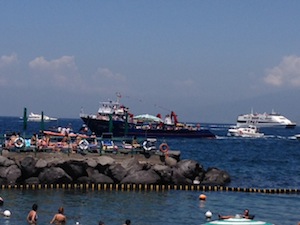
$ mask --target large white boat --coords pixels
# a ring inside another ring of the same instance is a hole
[[[250,137],[257,138],[262,137],[265,135],[262,133],[260,133],[257,127],[253,125],[250,125],[246,127],[240,127],[234,126],[229,128],[228,131],[228,136],[243,137]]]
[[[236,125],[239,127],[243,126],[254,125],[257,127],[275,127],[294,128],[297,124],[293,122],[282,115],[273,111],[270,113],[255,113],[251,112],[250,114],[243,114],[238,116]]]
[[[42,120],[42,115],[40,114],[36,114],[32,112],[28,115],[27,121],[32,122],[41,122]],[[50,121],[57,121],[57,118],[51,117],[44,115],[43,116],[43,121],[47,122]],[[20,119],[23,119],[23,117],[20,117]]]

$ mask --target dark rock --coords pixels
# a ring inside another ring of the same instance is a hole
[[[71,177],[62,169],[57,167],[49,167],[51,168],[47,168],[42,172],[40,173],[38,177],[42,184],[57,184],[70,183],[73,181]]]
[[[90,177],[92,182],[97,184],[102,183],[113,183],[113,180],[109,177],[103,174],[99,173],[95,173]]]
[[[162,184],[163,183],[168,184],[172,183],[172,178],[173,172],[172,168],[168,167],[170,166],[162,165],[157,165],[157,164],[153,166],[153,170],[160,176]]]
[[[79,177],[75,182],[77,183],[88,184],[92,182],[91,178],[86,176],[81,176],[83,177]]]
[[[16,163],[16,162],[3,156],[0,156],[0,167],[7,167],[13,165],[17,164]]]
[[[31,177],[35,175],[37,171],[37,169],[35,165],[36,165],[36,159],[31,156],[28,156],[24,158],[20,163],[22,173],[24,178],[27,179],[29,177]]]
[[[131,159],[126,159],[123,161],[122,161],[121,165],[125,170],[127,173],[128,174],[135,173],[139,171],[143,170],[143,165],[139,162],[137,158],[129,158]]]
[[[225,171],[221,170],[217,168],[209,168],[205,174],[203,181],[202,180],[201,184],[206,185],[224,185],[230,182],[231,180],[229,174]]]
[[[73,180],[75,180],[80,177],[82,176],[86,176],[87,174],[83,164],[82,163],[77,161],[72,161],[74,162],[65,163],[60,166]]]
[[[85,161],[88,167],[96,168],[96,167],[98,164],[96,160],[89,158],[87,159],[85,160],[87,161]]]
[[[165,157],[165,164],[169,166],[173,167],[177,165],[177,160],[171,157],[167,157],[166,159]]]
[[[116,162],[115,161],[113,158],[112,158],[108,156],[101,156],[97,158],[96,162],[102,166],[108,166]]]
[[[192,184],[193,182],[192,180],[184,176],[184,175],[180,169],[178,168],[173,168],[172,179],[172,183],[177,184]]]
[[[128,184],[156,184],[160,183],[160,179],[161,180],[157,173],[153,170],[152,169],[150,170],[145,170],[137,171],[134,173],[132,173],[125,177],[121,182],[121,183]]]
[[[107,172],[107,175],[112,178],[115,182],[119,183],[125,176],[127,172],[126,171],[124,167],[123,167],[119,164],[114,164],[110,166]]]
[[[22,174],[20,169],[16,166],[18,165],[12,165],[8,167],[7,166],[6,172],[7,170],[6,176],[7,184],[16,184],[16,181],[21,178]]]
[[[37,167],[35,168],[41,169],[45,169],[43,168],[47,167],[47,161],[43,159],[38,159],[38,161],[37,161],[35,166]]]
[[[26,179],[24,183],[27,184],[39,184],[40,182],[39,178],[37,177],[31,177],[27,179]]]
[[[179,162],[178,162],[176,166],[178,168],[177,172],[180,173],[181,173],[182,176],[187,178],[191,180],[193,180],[198,176],[203,176],[203,175],[205,172],[202,165],[200,165],[197,161],[193,160],[183,160]]]

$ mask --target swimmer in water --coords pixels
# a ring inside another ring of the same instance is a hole
[[[61,207],[58,209],[58,213],[54,215],[53,219],[50,222],[50,224],[54,224],[58,225],[65,224],[66,222],[66,216],[64,214],[64,209],[65,208]]]
[[[27,222],[30,224],[36,224],[37,222],[37,217],[38,219],[37,212],[38,206],[37,204],[33,204],[32,206],[32,210],[28,213],[27,218]]]

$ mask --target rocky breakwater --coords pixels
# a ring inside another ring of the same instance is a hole
[[[122,156],[116,155],[87,155],[83,156],[78,154],[50,153],[12,153],[8,152],[0,156],[0,185],[31,184],[58,184],[93,183],[97,184],[104,183],[127,184],[190,184],[213,185],[225,185],[230,182],[230,177],[227,172],[216,168],[208,168],[206,171],[201,164],[194,160],[177,160],[171,157],[164,158],[154,155],[148,158],[142,155],[126,155]]]

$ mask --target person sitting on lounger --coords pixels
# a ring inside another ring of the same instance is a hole
[[[252,219],[254,219],[252,218],[254,217],[249,215],[249,210],[247,209],[245,209],[243,215],[241,215],[241,218]],[[234,218],[237,216],[229,215],[223,216],[219,215],[219,219],[225,219]]]

